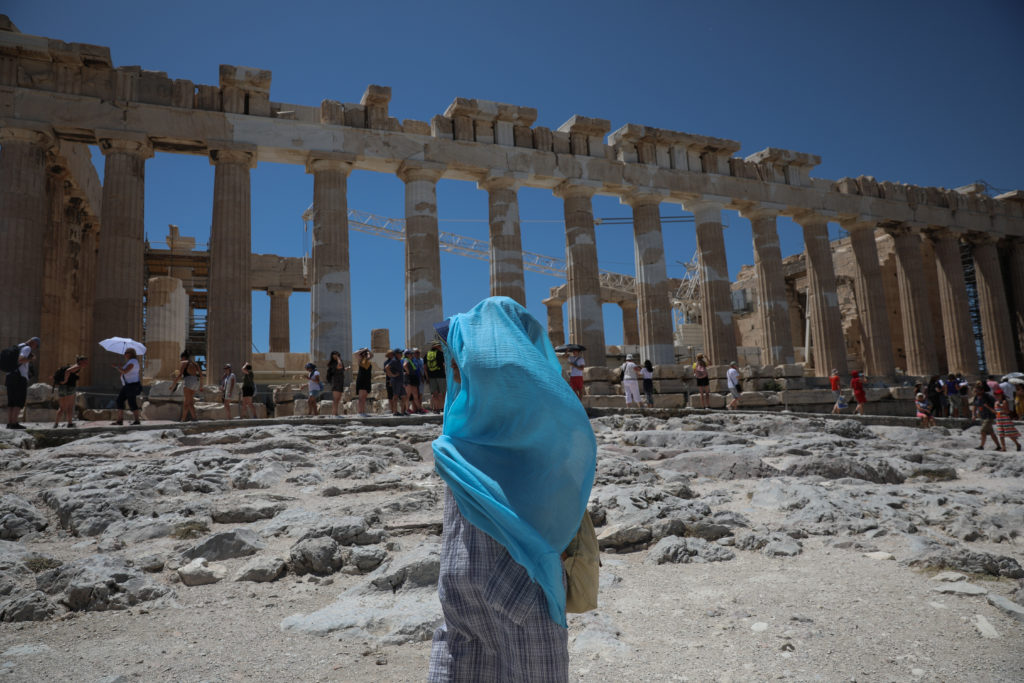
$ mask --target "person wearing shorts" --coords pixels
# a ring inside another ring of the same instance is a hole
[[[999,438],[995,430],[995,420],[996,416],[995,401],[992,395],[987,391],[988,387],[985,382],[979,381],[975,388],[975,395],[973,401],[974,417],[981,420],[981,440],[977,450],[984,450],[987,437],[991,437],[996,446],[996,450],[1002,451]]]
[[[425,364],[429,387],[431,409],[436,413],[443,412],[447,388],[444,354],[440,342],[434,342],[431,349],[427,354]]]
[[[401,349],[394,349],[392,356],[386,363],[384,368],[386,374],[390,380],[394,399],[395,408],[401,407],[401,410],[393,409],[393,415],[398,416],[403,416],[407,414],[408,410],[408,397],[405,390],[405,384]]]
[[[243,420],[251,415],[252,419],[256,419],[256,412],[253,403],[253,398],[255,394],[255,385],[252,366],[248,361],[242,367],[242,396],[240,412],[240,416]]]
[[[707,361],[703,354],[697,354],[696,361],[693,365],[693,375],[695,379],[698,390],[702,409],[710,409],[709,373],[707,367]]]
[[[740,376],[736,362],[731,362],[727,374],[727,382],[729,391],[732,397],[727,407],[731,410],[737,409],[740,397],[740,390],[739,388]]]
[[[582,400],[584,388],[583,375],[583,370],[585,366],[585,361],[579,350],[572,350],[570,358],[569,384],[578,398]]]
[[[356,352],[355,364],[357,368],[356,383],[356,391],[358,395],[358,411],[360,415],[366,416],[366,400],[369,393],[372,389],[372,367],[371,359],[373,355],[369,349],[365,347]]]

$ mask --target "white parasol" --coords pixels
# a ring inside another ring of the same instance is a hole
[[[104,349],[111,352],[122,354],[129,348],[134,350],[137,355],[143,355],[147,352],[145,345],[130,338],[116,337],[112,337],[99,342],[100,346]]]

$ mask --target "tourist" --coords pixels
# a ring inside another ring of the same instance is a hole
[[[975,449],[983,451],[987,436],[991,436],[996,446],[996,450],[1003,450],[994,428],[994,422],[996,417],[994,397],[987,391],[988,387],[987,382],[979,381],[975,387],[975,395],[973,401],[973,418],[981,421],[981,442]]]
[[[642,389],[646,399],[647,407],[653,407],[653,367],[651,361],[647,359],[640,371],[642,382]]]
[[[394,352],[391,350],[387,350],[385,354],[385,360],[383,366],[385,370],[385,385],[387,397],[390,409],[393,414],[397,412],[397,399],[391,381],[391,379],[386,370],[388,365],[394,357]]]
[[[4,367],[7,372],[5,383],[7,394],[8,418],[7,429],[26,429],[19,421],[19,416],[26,403],[30,372],[30,362],[34,355],[34,351],[38,350],[40,343],[40,337],[33,337],[26,342],[19,344],[14,348],[5,350],[5,354],[11,355],[10,364]]]
[[[948,417],[962,417],[963,409],[963,403],[960,396],[959,383],[955,375],[950,373],[944,382],[944,386],[947,404],[949,406]]]
[[[583,371],[585,367],[585,361],[581,354],[581,352],[577,347],[569,350],[570,356],[569,363],[570,367],[569,372],[569,384],[578,398],[582,401],[584,390]]]
[[[408,414],[408,397],[405,386],[405,381],[402,358],[403,354],[401,349],[395,349],[392,353],[392,357],[386,363],[384,368],[386,376],[390,379],[394,398],[392,414],[395,416],[404,416]],[[401,410],[396,409],[400,406]]]
[[[931,408],[931,415],[934,423],[934,417],[937,416],[941,417],[945,415],[945,392],[943,383],[938,375],[934,375],[929,379],[925,393]]]
[[[321,379],[321,375],[315,364],[309,362],[304,366],[307,372],[308,388],[308,396],[307,400],[308,414],[312,416],[319,416],[318,402],[320,393],[323,389],[323,384]]]
[[[933,415],[934,406],[929,402],[924,393],[917,393],[915,397],[916,416],[920,421],[918,427],[934,427],[935,423]]]
[[[247,419],[251,414],[251,419],[256,419],[256,413],[253,402],[256,387],[254,382],[253,369],[251,363],[246,362],[242,367],[241,403],[240,408],[240,419]]]
[[[842,399],[840,377],[837,369],[833,369],[829,378],[833,401],[832,414],[839,414],[842,407]]]
[[[445,403],[446,393],[445,359],[441,343],[435,341],[432,345],[431,350],[427,352],[425,364],[429,385],[431,410],[436,413],[442,412]]]
[[[81,370],[85,368],[89,360],[84,356],[77,356],[75,363],[59,371],[62,376],[60,381],[54,383],[58,396],[58,408],[54,420],[54,428],[58,427],[63,415],[66,416],[68,428],[74,427],[74,405],[76,393],[75,389],[80,376]]]
[[[434,633],[427,681],[527,681],[539,683],[570,680],[564,577],[560,555],[577,533],[590,495],[597,457],[594,432],[579,400],[561,377],[561,368],[543,325],[512,299],[493,296],[466,313],[454,316],[442,331],[451,374],[442,435],[433,442],[435,468],[446,484],[438,591],[444,622]],[[496,348],[495,337],[507,342]]]
[[[332,391],[332,416],[338,416],[340,404],[345,387],[345,368],[339,351],[331,351],[327,369],[327,379]]]
[[[422,411],[419,394],[419,388],[420,380],[418,370],[412,358],[412,349],[405,349],[403,353],[402,366],[404,377],[404,386],[407,394],[409,407],[408,411],[415,414]]]
[[[175,380],[170,389],[171,393],[175,391],[180,380],[183,387],[183,401],[180,421],[185,422],[190,420],[197,421],[197,416],[195,406],[195,395],[200,389],[201,368],[198,363],[192,360],[188,351],[180,353],[180,362],[179,367],[175,374]]]
[[[226,411],[226,415],[225,419],[232,420],[232,411],[231,406],[236,394],[237,379],[230,364],[225,364],[223,374],[220,383],[220,387],[222,394],[222,403]]]
[[[727,385],[732,398],[727,407],[731,410],[737,409],[739,403],[741,391],[741,386],[740,374],[738,370],[737,363],[734,361],[730,363],[727,373]]]
[[[419,379],[419,391],[420,413],[425,414],[428,412],[422,405],[424,398],[429,391],[429,385],[424,360],[419,349],[413,347],[412,354],[412,361],[417,370]]]
[[[1004,378],[1002,382],[1000,382],[999,386],[1005,396],[1008,403],[1008,408],[1011,415],[1015,418],[1017,417],[1016,413],[1015,402],[1016,389],[1013,383],[1009,381],[1009,378]]]
[[[619,369],[622,379],[622,384],[627,409],[633,405],[639,406],[640,402],[639,385],[638,383],[639,375],[638,371],[639,367],[633,361],[633,354],[627,354],[625,361]]]
[[[1016,414],[1018,419],[1024,418],[1024,388],[1015,388],[1015,395],[1014,401]]]
[[[373,354],[369,349],[364,347],[356,352],[355,357],[355,365],[357,366],[356,389],[358,396],[358,413],[362,416],[366,417],[366,403],[367,397],[372,388],[372,365],[371,361]]]
[[[127,348],[124,353],[126,361],[123,365],[112,364],[113,368],[119,371],[121,376],[122,386],[116,400],[117,418],[111,425],[123,425],[123,416],[126,405],[130,408],[134,417],[132,425],[140,425],[140,410],[137,403],[137,397],[142,393],[141,378],[141,366],[138,360],[136,351],[131,348]]]
[[[1021,451],[1021,445],[1018,440],[1019,434],[1013,423],[1013,417],[1009,399],[1004,391],[999,391],[996,395],[996,404],[995,402],[997,437],[1001,440],[1001,444],[1004,451],[1008,449],[1007,439],[1011,439],[1015,443],[1017,451]]]
[[[703,354],[698,354],[693,365],[693,375],[696,381],[697,386],[702,409],[710,409],[710,395],[708,365],[706,358]]]
[[[854,414],[864,415],[864,407],[867,401],[864,383],[858,371],[854,370],[851,373],[851,387],[856,405],[854,410]]]

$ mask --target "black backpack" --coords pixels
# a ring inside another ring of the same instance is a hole
[[[60,385],[65,383],[65,377],[66,371],[72,366],[68,365],[64,365],[59,368],[53,375],[53,385],[55,386]]]
[[[9,373],[15,371],[18,366],[18,362],[21,346],[20,344],[12,347],[3,349],[0,353],[0,371]]]

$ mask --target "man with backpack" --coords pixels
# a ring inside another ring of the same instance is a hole
[[[425,364],[430,393],[430,407],[436,413],[441,412],[444,407],[446,388],[445,359],[440,342],[435,342],[432,346],[431,350],[427,352]]]
[[[8,417],[7,429],[26,429],[19,422],[19,415],[26,403],[29,380],[29,368],[30,360],[34,357],[33,352],[39,349],[40,341],[39,337],[34,337],[26,342],[4,350],[0,354],[0,370],[6,372],[5,386],[7,391]]]

